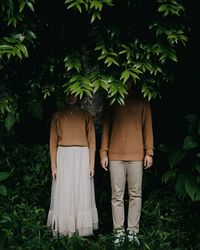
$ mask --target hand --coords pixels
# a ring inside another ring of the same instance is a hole
[[[93,177],[94,175],[94,171],[95,173],[94,168],[90,168],[90,177]]]
[[[106,155],[103,159],[102,157],[101,164],[102,168],[107,171],[108,171],[108,158]]]
[[[146,155],[144,159],[144,165],[145,169],[147,169],[151,167],[152,167],[153,161],[153,157],[149,155]]]
[[[52,172],[52,176],[53,180],[56,180],[57,172],[58,171],[54,170]]]

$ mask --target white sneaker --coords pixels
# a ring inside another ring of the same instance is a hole
[[[128,241],[131,242],[135,242],[137,246],[140,246],[140,242],[138,238],[136,233],[133,231],[128,231],[127,236]]]
[[[114,244],[117,248],[117,246],[120,246],[124,243],[125,239],[125,233],[122,231],[118,231],[120,232],[116,232],[114,236]]]

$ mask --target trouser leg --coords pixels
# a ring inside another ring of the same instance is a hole
[[[128,227],[127,229],[135,232],[138,233],[139,229],[139,224],[141,212],[142,194],[142,184],[143,166],[143,162],[141,161],[129,161],[131,162],[127,162],[127,174],[128,188],[129,198],[128,217]]]
[[[124,231],[124,197],[126,178],[126,170],[124,166],[123,161],[110,161],[110,173],[111,179],[112,197],[111,201],[112,209],[113,227],[114,231]]]

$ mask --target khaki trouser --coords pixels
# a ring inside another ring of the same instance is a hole
[[[129,203],[128,210],[127,229],[138,233],[139,229],[139,223],[141,212],[141,205],[142,183],[143,165],[143,161],[110,161],[110,174],[111,178],[112,198],[111,205],[112,203],[113,229],[119,231],[124,230],[124,197],[126,182],[126,180],[128,185]]]

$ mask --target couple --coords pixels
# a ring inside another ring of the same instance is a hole
[[[93,230],[98,229],[98,215],[95,200],[94,184],[93,180],[95,161],[95,150],[96,146],[95,137],[95,131],[93,119],[89,112],[78,107],[78,100],[74,95],[70,94],[66,96],[65,102],[67,104],[65,109],[54,114],[52,119],[50,133],[50,150],[52,177],[51,203],[48,215],[47,225],[50,226],[55,235],[61,234],[71,236],[75,233],[81,236],[93,235]],[[121,243],[125,238],[125,233],[130,241],[135,241],[139,245],[137,234],[139,231],[139,223],[141,210],[142,177],[143,171],[143,167],[146,169],[151,167],[153,162],[153,135],[151,109],[148,101],[136,94],[134,90],[130,90],[128,95],[125,99],[125,105],[114,104],[106,107],[104,115],[102,133],[100,154],[101,160],[101,166],[106,170],[110,170],[112,197],[112,207],[113,229],[115,236],[115,244]],[[128,185],[129,201],[127,224],[127,230],[125,231],[124,224],[124,196],[126,181]]]

